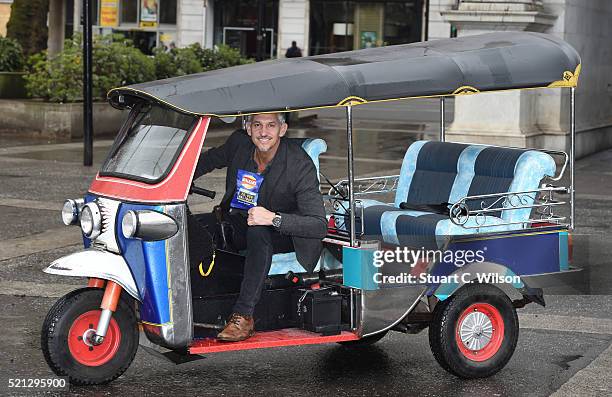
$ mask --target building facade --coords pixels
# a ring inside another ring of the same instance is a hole
[[[180,0],[93,0],[94,14],[94,32],[99,34],[119,33],[134,40],[135,44],[147,54],[156,46],[185,46],[196,42],[206,47],[222,44],[227,44],[240,50],[243,55],[255,58],[281,58],[295,40],[304,55],[312,55],[378,46],[420,41],[425,39],[427,0]],[[50,30],[57,32],[50,40],[50,48],[60,47],[62,39],[81,29],[80,23],[73,23],[82,19],[82,2],[78,0],[50,0]]]

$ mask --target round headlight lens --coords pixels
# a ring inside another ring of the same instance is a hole
[[[135,236],[138,228],[138,218],[137,214],[133,211],[128,211],[124,216],[122,220],[122,225],[123,235],[127,238],[131,238]]]
[[[78,219],[78,208],[76,202],[73,200],[66,200],[63,206],[62,211],[62,220],[65,225],[71,225],[76,223]]]
[[[80,212],[80,222],[82,231],[87,238],[94,239],[100,235],[102,231],[102,217],[99,206],[94,202],[86,203]]]
[[[93,215],[91,210],[89,206],[85,206],[82,211],[80,216],[80,220],[81,228],[86,237],[90,237],[92,234],[94,228],[94,224]]]

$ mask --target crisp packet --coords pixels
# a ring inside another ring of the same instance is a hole
[[[230,204],[232,208],[242,209],[247,210],[253,207],[257,206],[257,201],[260,187],[263,182],[264,177],[256,173],[250,172],[240,169],[237,171],[236,184],[236,189]]]

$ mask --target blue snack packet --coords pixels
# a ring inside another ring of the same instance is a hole
[[[239,168],[237,172],[236,183],[236,189],[230,204],[232,208],[248,210],[253,207],[257,206],[257,201],[260,187],[263,182],[264,177],[256,173],[246,171]]]

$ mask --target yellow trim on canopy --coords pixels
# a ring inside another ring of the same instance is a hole
[[[454,91],[452,95],[458,96],[459,95],[471,95],[481,93],[479,92],[481,91],[474,87],[470,86],[463,86],[458,88]]]
[[[349,96],[338,103],[336,106],[354,106],[356,105],[368,103],[368,101],[360,97],[356,96]]]
[[[576,87],[578,83],[578,79],[581,71],[581,64],[578,64],[574,72],[566,71],[563,73],[562,80],[556,81],[548,85],[548,88],[567,88]]]

